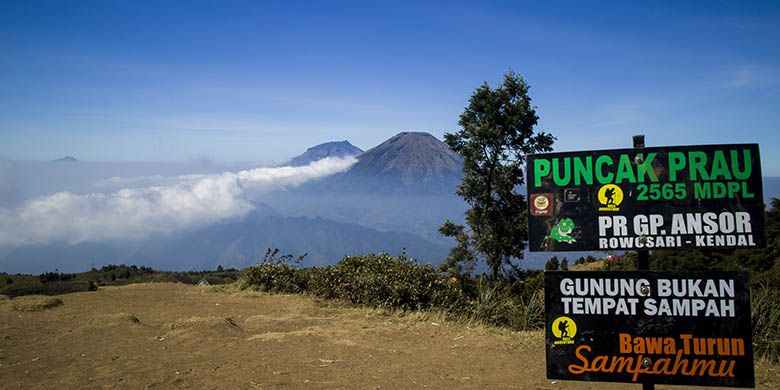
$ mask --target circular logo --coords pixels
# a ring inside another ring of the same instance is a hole
[[[576,323],[569,317],[562,316],[555,319],[552,324],[552,332],[555,337],[559,339],[572,338],[576,335],[577,329]]]
[[[535,207],[539,210],[545,210],[549,207],[550,203],[549,199],[544,195],[539,195],[534,199],[534,203]]]
[[[599,202],[604,206],[618,206],[622,203],[623,197],[623,193],[622,189],[618,186],[614,184],[606,184],[600,188],[597,194]]]

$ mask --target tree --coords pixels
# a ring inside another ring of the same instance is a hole
[[[568,262],[567,258],[563,258],[563,259],[560,264],[560,270],[564,271],[568,271]]]
[[[460,275],[466,273],[470,273],[474,269],[476,261],[474,250],[471,246],[468,234],[464,226],[447,220],[440,228],[439,231],[446,236],[455,238],[456,246],[450,250],[450,255],[444,260],[440,266],[440,270],[448,273],[452,276]]]
[[[503,83],[494,90],[486,83],[475,90],[459,120],[460,131],[445,134],[444,141],[449,147],[464,157],[463,178],[456,192],[471,206],[466,213],[466,222],[470,229],[448,221],[439,229],[442,234],[455,238],[458,243],[443,264],[451,270],[458,264],[480,259],[486,262],[494,278],[498,278],[506,265],[513,266],[512,259],[522,259],[528,237],[527,226],[527,204],[524,196],[518,192],[524,181],[525,154],[551,151],[555,137],[547,133],[534,131],[538,118],[528,93],[529,87],[521,76],[511,71],[504,76]]]
[[[558,270],[560,266],[559,263],[557,256],[554,256],[549,259],[545,265],[545,270],[548,271],[554,271]]]

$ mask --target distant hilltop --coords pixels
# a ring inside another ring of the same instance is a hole
[[[463,159],[445,144],[429,133],[421,132],[402,132],[357,156],[357,162],[347,171],[305,184],[297,189],[298,192],[315,193],[319,196],[326,194],[336,194],[341,195],[347,192],[369,194],[411,194],[440,194],[453,195],[461,177]],[[285,196],[289,196],[290,192],[286,192]]]
[[[344,141],[329,142],[317,145],[308,149],[302,154],[293,158],[288,164],[292,166],[303,166],[328,157],[336,157],[340,158],[360,155],[364,151],[356,147],[346,140]]]
[[[53,160],[50,161],[52,162],[77,162],[79,161],[75,158],[71,156],[65,156],[65,157]]]
[[[454,179],[455,183],[459,182],[462,168],[462,157],[453,151],[445,144],[432,135],[426,132],[401,132],[361,155],[358,162],[352,169],[356,174],[361,173],[368,177],[376,177],[380,176],[398,178],[405,186],[436,181],[442,179]]]

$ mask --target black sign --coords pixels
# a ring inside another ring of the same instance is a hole
[[[719,249],[761,247],[765,246],[763,194],[758,144],[737,144],[612,150],[528,155],[527,180],[529,211],[529,251],[568,251],[691,248]]]
[[[716,386],[754,387],[754,374],[748,282],[746,273],[709,271],[700,272],[608,271],[577,272],[555,271],[545,273],[547,377],[553,379]]]

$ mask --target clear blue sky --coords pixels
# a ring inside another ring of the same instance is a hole
[[[368,2],[96,1],[0,1],[0,159],[47,160],[68,154],[91,161],[179,161],[207,157],[217,161],[280,161],[320,142],[346,139],[366,149],[403,130],[429,131],[438,137],[456,128],[459,115],[472,91],[484,81],[496,84],[510,67],[527,78],[541,119],[540,128],[558,136],[557,150],[595,149],[630,146],[632,133],[645,132],[649,145],[756,142],[762,146],[764,174],[780,174],[780,2],[674,2],[649,4],[520,2],[389,2],[378,5]]]

